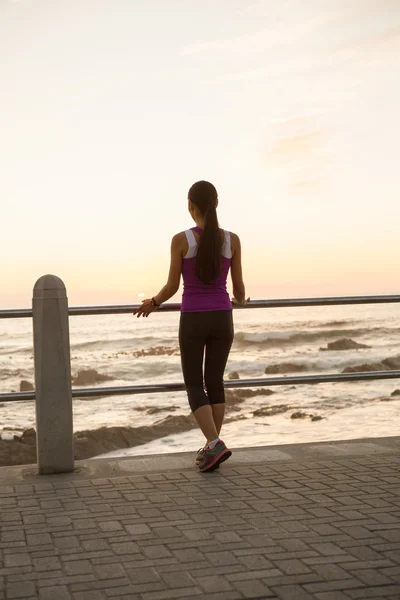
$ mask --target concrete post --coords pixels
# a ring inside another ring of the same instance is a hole
[[[37,459],[39,474],[48,474],[70,472],[74,471],[73,428],[71,381],[70,348],[68,312],[68,303],[65,286],[61,279],[52,275],[45,275],[36,282],[33,293],[33,303],[34,364],[35,370]]]

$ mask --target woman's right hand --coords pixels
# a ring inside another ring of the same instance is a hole
[[[136,310],[132,313],[139,318],[140,316],[147,317],[148,317],[151,312],[152,312],[158,308],[153,302],[152,299],[144,299],[139,307],[135,309]]]

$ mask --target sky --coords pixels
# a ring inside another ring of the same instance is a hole
[[[167,280],[171,236],[193,225],[187,210],[187,190],[198,179],[212,180],[219,193],[219,218],[221,226],[238,234],[242,241],[244,277],[248,294],[252,299],[307,296],[399,293],[399,225],[400,219],[398,149],[400,129],[400,2],[394,0],[181,0],[0,0],[0,308],[30,306],[34,282],[47,272],[60,276],[66,284],[70,305],[138,303],[138,294],[155,295]]]

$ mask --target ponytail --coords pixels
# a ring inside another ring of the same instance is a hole
[[[200,237],[196,261],[196,275],[203,283],[208,284],[214,281],[220,275],[221,261],[221,255],[222,239],[220,233],[215,203],[212,203],[209,207],[205,215],[205,224],[203,232]]]
[[[221,267],[221,252],[223,239],[220,232],[216,209],[218,201],[218,196],[216,188],[209,182],[205,181],[197,181],[190,189],[188,195],[189,200],[197,207],[204,219],[204,229],[200,237],[196,260],[196,276],[205,284],[210,284],[219,276]]]

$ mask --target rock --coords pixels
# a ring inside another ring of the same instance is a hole
[[[36,463],[36,447],[32,445],[21,443],[21,438],[15,435],[13,440],[6,440],[0,439],[0,465],[3,466],[9,465],[32,464]]]
[[[344,350],[359,349],[363,349],[370,348],[370,346],[356,342],[354,340],[347,338],[344,338],[328,343],[326,348],[320,348],[319,351],[331,351]]]
[[[341,372],[343,373],[362,372],[381,371],[400,370],[400,356],[387,358],[377,363],[365,363],[360,365],[356,365],[352,367],[347,367]]]
[[[316,415],[311,417],[311,421],[314,422],[319,421],[323,419],[323,417]]]
[[[174,411],[179,409],[181,407],[172,405],[173,406],[156,407],[148,408],[146,412],[150,415],[152,414],[156,414],[162,412],[174,412]]]
[[[82,386],[93,385],[97,383],[108,381],[112,380],[114,378],[107,375],[102,374],[98,373],[98,371],[94,369],[88,369],[86,370],[82,370],[75,374],[72,378],[72,384],[78,386]]]
[[[257,396],[268,396],[274,394],[272,390],[265,388],[252,389],[246,388],[241,388],[234,391],[226,390],[225,393],[231,404],[233,402],[239,403],[244,401],[245,399],[250,398]]]
[[[391,397],[396,396],[400,396],[400,389],[398,389],[394,390],[391,394]]]
[[[391,358],[383,359],[382,363],[386,368],[388,370],[400,370],[400,357],[395,357]]]
[[[344,373],[366,372],[387,370],[382,363],[364,363],[366,364],[356,365],[352,367],[347,367],[341,372]]]
[[[36,432],[34,428],[30,428],[30,429],[24,431],[20,439],[22,444],[23,443],[28,444],[34,446],[36,446]]]
[[[174,348],[163,346],[156,346],[148,349],[137,350],[132,352],[132,356],[136,357],[136,358],[140,357],[151,356],[162,356],[166,355],[168,356],[175,355],[179,355],[179,348]],[[115,356],[120,355],[126,355],[128,352],[120,352]]]
[[[307,414],[300,411],[297,411],[291,415],[291,419],[303,419],[307,417],[308,416]]]
[[[22,380],[20,383],[20,392],[33,391],[34,389],[34,387],[32,383],[26,380]]]
[[[274,416],[288,411],[290,406],[286,405],[276,405],[274,406],[266,406],[261,408],[254,411],[253,412],[253,416],[259,417],[258,416],[268,417],[273,416]]]
[[[307,365],[303,364],[289,363],[279,363],[277,364],[270,365],[265,368],[265,374],[281,374],[298,372],[307,371],[308,369]]]
[[[228,379],[231,380],[236,380],[240,379],[239,373],[236,371],[234,371],[228,374]]]

